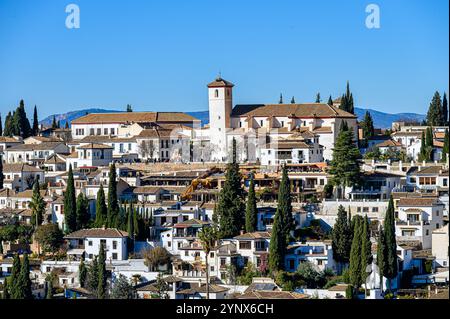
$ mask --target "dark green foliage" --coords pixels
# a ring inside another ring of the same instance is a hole
[[[327,183],[324,187],[323,193],[324,191],[324,197],[327,199],[331,199],[333,196],[333,185],[331,183]]]
[[[447,128],[445,131],[444,142],[444,144],[442,152],[442,156],[441,160],[442,162],[446,162],[447,160],[447,156],[449,153],[449,132]],[[0,182],[0,189],[1,187],[1,181]],[[0,176],[1,174],[1,169],[0,171]],[[0,156],[0,160],[1,162],[1,158]],[[0,178],[1,179],[1,175]]]
[[[287,172],[286,166],[283,166],[282,171],[282,176],[278,192],[278,196],[277,211],[281,217],[281,221],[283,236],[285,240],[286,244],[288,244],[291,236],[290,233],[294,228],[294,222],[292,214],[291,193],[290,185],[290,181]]]
[[[277,209],[274,219],[274,224],[273,222],[271,237],[269,245],[269,268],[272,273],[274,273],[280,270],[284,269],[284,260],[286,244],[285,238],[283,234],[282,218],[281,214]]]
[[[363,220],[361,216],[357,215],[354,218],[354,224],[352,244],[351,248],[350,257],[349,272],[350,278],[350,282],[356,289],[360,287],[362,282],[361,274],[362,272],[361,258],[362,242],[362,236]]]
[[[50,280],[46,282],[46,299],[53,299],[53,287],[52,280]]]
[[[33,299],[31,287],[30,270],[28,255],[29,254],[25,253],[22,260],[20,272],[17,280],[17,284],[16,291],[18,298],[15,299]]]
[[[433,147],[433,131],[432,127],[427,127],[426,132],[425,138],[426,142],[426,146],[429,147]]]
[[[111,294],[111,298],[114,299],[133,299],[133,288],[129,281],[124,275],[120,274],[118,278],[116,280],[112,288]]]
[[[110,166],[109,178],[108,195],[107,219],[107,227],[114,228],[118,226],[118,221],[119,209],[117,197],[117,178],[115,165],[113,162]]]
[[[21,271],[21,264],[20,259],[18,254],[14,254],[13,261],[13,263],[10,278],[10,283],[9,292],[12,300],[13,299],[21,299],[21,293],[19,290],[22,288],[18,286],[19,282],[19,279]]]
[[[13,135],[12,126],[12,115],[9,111],[5,119],[5,124],[3,132],[3,136],[7,136],[11,137]]]
[[[233,138],[233,151],[232,162],[227,164],[224,185],[220,192],[217,208],[217,215],[219,223],[220,238],[226,238],[238,235],[245,225],[245,215],[244,213],[245,209],[243,199],[243,189],[241,183],[241,175],[239,171],[239,166],[236,161],[236,143]]]
[[[348,285],[345,292],[346,299],[353,299],[354,297],[354,289],[352,285]]]
[[[377,258],[376,262],[379,269],[380,279],[380,287],[382,287],[384,274],[387,272],[387,266],[385,258],[386,254],[386,250],[385,235],[383,230],[380,226],[380,229],[377,244]]]
[[[421,145],[419,155],[419,161],[425,161],[429,158],[427,145],[426,144],[425,132],[423,131],[422,130],[421,141]]]
[[[55,115],[53,116],[52,125],[52,129],[54,129],[58,128],[58,126]]]
[[[245,224],[246,232],[252,232],[256,231],[257,221],[257,210],[256,199],[253,174],[250,180],[249,190],[247,198],[247,200],[245,218]]]
[[[5,278],[4,280],[3,287],[2,299],[11,299],[10,293],[9,289],[10,290],[8,283],[9,282],[9,278]],[[0,244],[1,246],[1,241]]]
[[[449,126],[449,115],[448,102],[446,93],[444,92],[442,104],[443,121],[443,125]]]
[[[342,96],[340,108],[343,110],[352,114],[354,114],[354,105],[353,96],[351,92],[350,91],[349,82],[347,82],[346,93]]]
[[[294,95],[291,99],[291,104],[295,104],[296,102],[295,103],[295,98]]]
[[[384,275],[388,280],[390,285],[390,281],[396,277],[398,272],[397,251],[397,247],[395,231],[395,226],[394,205],[392,196],[391,196],[386,214],[385,216],[383,228],[384,228],[385,241],[386,253],[385,257],[386,267],[386,272]]]
[[[32,132],[31,131],[31,127],[28,119],[26,113],[23,100],[21,100],[19,106],[14,113],[11,120],[11,130],[12,135],[21,136],[22,138],[26,138],[30,136]]]
[[[70,164],[69,168],[67,184],[66,190],[64,194],[64,209],[65,227],[65,232],[70,233],[77,229],[76,220],[76,201],[74,181],[72,167]]]
[[[82,229],[87,228],[88,225],[90,220],[90,215],[89,211],[88,200],[84,194],[80,192],[81,193],[77,196],[76,205],[76,221],[77,229]]]
[[[3,166],[3,159],[1,154],[0,156],[0,190],[3,189],[4,185],[4,181]]]
[[[129,112],[133,112],[132,106],[129,104],[127,104],[126,111]]]
[[[107,209],[105,201],[105,193],[104,195],[103,185],[100,185],[99,192],[98,190],[96,204],[96,209],[95,226],[99,228],[106,226],[107,220]]]
[[[32,212],[31,220],[31,224],[37,227],[42,224],[43,218],[43,216],[45,212],[46,204],[40,193],[39,182],[38,180],[35,180],[33,187],[33,191],[31,201],[29,205],[30,208]]]
[[[427,124],[430,126],[438,126],[445,125],[444,120],[443,107],[441,99],[439,92],[436,91],[433,97],[428,110],[427,117]]]
[[[337,219],[333,227],[332,234],[332,239],[333,257],[337,262],[345,264],[349,262],[352,239],[350,225],[347,217],[347,213],[341,204],[338,209],[338,214]]]
[[[320,93],[321,92],[317,93],[315,103],[321,103],[321,98]]]
[[[96,293],[99,285],[99,271],[98,260],[98,256],[95,256],[91,264],[88,269],[87,280],[87,284],[86,286],[91,292]]]
[[[106,298],[107,290],[106,292],[107,284],[106,262],[106,255],[105,250],[103,245],[100,245],[98,260],[98,277],[97,298],[100,299],[106,299]]]
[[[39,132],[39,124],[38,119],[37,108],[35,104],[33,115],[33,119],[32,134],[33,136],[37,136]]]
[[[134,210],[132,204],[129,205],[127,216],[127,232],[130,239],[134,239],[134,232],[135,234],[134,227]]]
[[[86,287],[87,281],[88,270],[85,264],[83,259],[82,259],[79,265],[78,274],[79,272],[79,281],[80,285],[82,288]]]
[[[330,95],[327,103],[328,105],[333,106],[333,103],[332,96]]]
[[[3,134],[3,126],[1,114],[0,115],[0,136],[4,135]]]
[[[370,239],[370,230],[369,221],[367,215],[366,215],[363,222],[362,226],[361,243],[361,278],[363,283],[365,283],[367,278],[368,274],[366,271],[366,267],[372,263],[372,248],[371,250],[372,245]]]
[[[280,92],[279,104],[283,104],[283,97],[281,93]]]
[[[339,134],[333,150],[333,158],[330,164],[329,172],[332,176],[331,181],[334,185],[343,187],[356,185],[360,183],[360,169],[359,162],[361,155],[358,148],[354,142],[354,136],[352,131],[344,128]]]
[[[52,223],[48,223],[38,227],[34,235],[34,239],[39,243],[40,247],[44,253],[50,253],[55,254],[59,249],[63,243],[63,236],[64,236],[62,232],[59,228],[57,224]]]
[[[363,135],[366,140],[367,140],[373,137],[374,135],[374,125],[373,120],[371,116],[370,112],[366,111],[364,119],[361,123],[361,127],[363,131]]]

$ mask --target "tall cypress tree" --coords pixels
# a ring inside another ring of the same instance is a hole
[[[295,103],[295,98],[294,95],[291,99],[291,104],[295,104],[296,102]]]
[[[327,104],[330,106],[333,106],[333,102],[332,97],[330,94]]]
[[[135,234],[134,227],[134,218],[133,213],[134,215],[134,209],[132,204],[131,202],[129,208],[128,206],[127,221],[127,230],[128,236],[130,239],[134,239],[134,232]]]
[[[362,225],[361,244],[361,278],[363,283],[365,283],[367,278],[368,274],[366,271],[366,267],[372,263],[372,246],[370,238],[369,218],[365,215]]]
[[[117,183],[116,168],[113,162],[110,166],[109,178],[108,193],[108,199],[107,216],[108,222],[107,220],[108,227],[113,228],[118,226],[117,223],[118,221],[119,209],[117,197]]]
[[[247,198],[245,217],[245,224],[246,232],[254,232],[256,231],[257,223],[257,212],[258,214],[257,208],[255,190],[253,173],[251,176],[248,195]]]
[[[386,254],[386,250],[385,235],[383,230],[382,227],[380,227],[378,239],[377,244],[377,258],[376,262],[379,269],[380,279],[380,289],[383,290],[383,277],[384,275],[387,271],[386,266],[386,262],[385,258]]]
[[[353,96],[350,90],[349,83],[347,80],[346,93],[342,96],[340,108],[347,112],[354,114],[354,105]]]
[[[349,272],[350,282],[355,289],[357,289],[361,286],[362,280],[361,274],[362,272],[361,256],[362,244],[362,235],[363,221],[361,216],[357,215],[354,218],[354,222],[353,237],[351,249],[350,256]]]
[[[64,209],[65,227],[65,232],[70,233],[77,229],[76,220],[76,203],[75,190],[73,174],[72,167],[70,163],[69,167],[67,185],[66,190],[64,194]]]
[[[20,273],[21,273],[21,264],[20,259],[18,253],[14,254],[12,268],[11,274],[9,279],[11,284],[9,288],[11,299],[21,299],[21,295],[20,289],[22,288],[18,286]]]
[[[97,191],[96,208],[95,226],[100,228],[104,226],[106,226],[107,220],[107,209],[105,201],[105,196],[103,186],[101,183],[98,193]]]
[[[5,124],[3,132],[3,136],[6,136],[11,137],[13,135],[12,128],[12,115],[9,111],[5,119]]]
[[[332,230],[332,237],[333,259],[341,264],[345,264],[349,262],[351,245],[352,239],[350,224],[347,217],[347,213],[342,205],[339,205],[338,211],[337,218]]]
[[[283,98],[282,93],[280,93],[279,102],[279,104],[283,104]]]
[[[77,196],[76,205],[76,221],[77,229],[82,229],[87,227],[90,219],[90,216],[88,204],[88,200],[84,194],[80,192],[81,193]]]
[[[374,125],[372,117],[370,113],[371,112],[366,111],[363,122],[362,123],[363,135],[366,140],[372,138],[374,135]]]
[[[55,115],[53,116],[52,125],[52,129],[56,129],[58,126]]]
[[[29,205],[30,208],[32,212],[31,222],[36,228],[40,225],[41,225],[43,220],[43,216],[45,212],[46,204],[40,193],[39,183],[36,179],[33,186],[33,191],[31,201]]]
[[[425,136],[425,132],[423,131],[422,130],[421,139],[421,145],[419,153],[419,161],[424,161],[428,160],[427,151],[427,145]]]
[[[9,278],[5,278],[4,281],[3,286],[3,290],[2,299],[6,300],[11,298],[10,293],[10,289],[8,284]],[[1,241],[0,243],[1,245]]]
[[[442,104],[443,121],[442,125],[447,126],[449,125],[449,113],[447,97],[446,93],[444,92]]]
[[[243,195],[243,191],[241,183],[241,175],[239,171],[239,165],[236,161],[236,143],[234,139],[233,140],[232,162],[227,164],[224,184],[222,190],[220,191],[217,209],[217,216],[219,220],[219,233],[221,238],[237,236],[240,232],[240,230],[244,228],[245,223]]]
[[[277,210],[279,212],[281,219],[280,218],[282,234],[287,246],[288,242],[289,243],[291,235],[290,234],[291,230],[293,230],[294,224],[292,213],[291,195],[290,182],[285,164],[282,169],[282,176],[278,193],[278,197]]]
[[[321,103],[321,99],[320,92],[318,92],[316,96],[316,100],[315,103]]]
[[[389,202],[384,221],[384,227],[386,253],[385,257],[386,267],[386,271],[385,276],[388,280],[389,290],[391,287],[391,280],[395,278],[398,272],[397,251],[397,247],[395,231],[395,226],[394,205],[392,196],[391,195]]]
[[[100,299],[105,299],[106,297],[107,280],[106,265],[106,256],[105,252],[104,247],[103,245],[100,245],[98,261],[98,279],[97,298]]]
[[[4,182],[3,165],[3,159],[1,154],[0,157],[0,190],[4,188]]]
[[[80,287],[84,288],[86,286],[87,274],[87,270],[86,266],[84,262],[84,259],[82,259],[79,265],[79,266],[78,270]]]
[[[3,126],[1,114],[0,115],[0,136],[4,135],[3,134]]]
[[[34,136],[38,135],[39,131],[39,126],[37,110],[36,104],[34,107],[33,119],[32,134]]]
[[[286,241],[283,232],[282,222],[282,218],[281,214],[278,209],[275,214],[274,221],[272,228],[271,237],[269,245],[269,268],[272,273],[274,273],[284,268],[284,259],[285,255]]]
[[[31,127],[28,119],[26,113],[23,100],[21,100],[19,104],[19,106],[14,113],[12,119],[12,126],[13,134],[25,138],[29,137],[31,134]]]
[[[20,291],[20,297],[22,297],[18,299],[32,299],[33,297],[31,288],[30,269],[28,254],[26,253],[25,253],[22,260],[21,269],[18,278],[17,290],[18,289],[17,293],[19,293],[19,289]]]

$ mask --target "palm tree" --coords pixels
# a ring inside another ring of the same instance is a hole
[[[218,237],[218,233],[216,229],[210,226],[209,227],[205,227],[199,232],[198,236],[202,245],[203,251],[205,252],[206,276],[206,298],[209,299],[209,270],[208,259],[210,251],[216,246],[216,244]]]

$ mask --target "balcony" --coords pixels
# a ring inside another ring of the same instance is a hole
[[[401,226],[420,226],[429,225],[429,221],[425,221],[405,220],[397,220],[395,223],[396,225]]]

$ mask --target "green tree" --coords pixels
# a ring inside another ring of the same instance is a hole
[[[3,165],[3,159],[1,154],[0,157],[0,190],[4,188],[4,182]]]
[[[333,257],[338,263],[342,264],[346,264],[349,262],[352,238],[350,226],[349,222],[347,218],[347,213],[342,205],[339,205],[338,211],[337,218],[332,230],[332,241]]]
[[[425,136],[425,132],[423,131],[422,130],[421,139],[421,145],[419,153],[419,161],[427,161],[428,157],[427,152],[427,145]]]
[[[53,285],[52,280],[48,280],[50,281],[46,281],[46,299],[53,299]]]
[[[98,261],[98,277],[97,298],[100,299],[106,299],[106,298],[107,290],[106,292],[107,284],[106,262],[106,255],[104,247],[104,245],[100,245]]]
[[[216,230],[212,227],[205,227],[199,232],[198,236],[202,246],[202,248],[205,253],[206,278],[206,299],[209,299],[209,287],[210,283],[209,278],[209,255],[211,251],[216,245],[218,238],[218,234]]]
[[[283,232],[282,219],[281,213],[278,209],[275,214],[269,246],[269,268],[272,273],[275,273],[284,268],[284,261],[286,242]]]
[[[63,243],[63,236],[64,236],[62,232],[59,228],[57,224],[52,223],[48,223],[37,227],[36,231],[34,235],[34,239],[38,242],[44,253],[51,253],[54,255],[59,249]]]
[[[87,280],[87,284],[86,286],[91,292],[96,293],[99,285],[99,273],[98,256],[95,256],[88,268]]]
[[[36,105],[34,106],[33,119],[32,134],[33,136],[37,136],[39,132],[39,127],[38,116],[37,109]]]
[[[124,275],[120,274],[119,274],[118,278],[115,281],[111,291],[111,298],[114,299],[133,299],[133,288],[129,281]]]
[[[219,221],[219,229],[221,238],[237,236],[240,232],[240,230],[244,228],[245,223],[243,195],[243,189],[241,183],[241,175],[239,171],[239,165],[236,160],[236,143],[233,138],[232,162],[227,164],[224,184],[219,194],[219,198],[217,208],[217,214]]]
[[[170,263],[171,257],[170,253],[163,247],[157,246],[156,247],[144,250],[142,254],[144,259],[144,263],[149,269],[149,271],[158,271],[159,267],[167,264]]]
[[[32,132],[30,124],[28,119],[26,113],[23,100],[21,100],[19,104],[19,106],[14,113],[12,117],[12,127],[13,135],[21,136],[22,138],[26,138],[30,136]]]
[[[428,110],[426,119],[429,126],[439,126],[444,125],[444,119],[443,108],[441,98],[439,92],[436,91],[433,97]]]
[[[65,230],[67,233],[71,233],[77,229],[76,220],[76,203],[75,190],[73,174],[72,167],[70,163],[69,167],[67,184],[65,193],[64,194],[64,208]]]
[[[378,239],[377,244],[377,257],[376,262],[379,269],[380,279],[380,289],[383,289],[383,277],[387,270],[385,258],[386,254],[386,247],[384,231],[383,231],[382,227],[380,227]]]
[[[291,99],[291,104],[295,104],[296,102],[295,103],[295,98],[294,95]]]
[[[98,193],[97,191],[96,208],[96,212],[95,223],[96,227],[100,228],[106,225],[107,221],[107,209],[105,201],[105,196],[103,188],[103,185],[101,184]]]
[[[58,126],[55,115],[53,116],[52,125],[52,129],[56,129]]]
[[[79,266],[78,270],[80,287],[82,287],[82,288],[86,287],[87,276],[88,274],[88,270],[84,262],[84,259],[82,259],[79,265]]]
[[[89,211],[88,200],[86,196],[83,193],[79,192],[81,193],[77,196],[76,205],[76,221],[77,229],[83,229],[87,227],[89,223],[90,219],[90,215]]]
[[[327,104],[330,106],[333,106],[333,102],[332,97],[330,94]]]
[[[129,209],[128,207],[127,222],[127,232],[130,239],[134,239],[134,233],[135,235],[134,226],[134,209],[131,203]]]
[[[346,93],[343,96],[342,95],[340,108],[343,110],[352,114],[354,114],[354,105],[353,96],[351,92],[350,91],[349,82],[347,81]]]
[[[444,139],[444,143],[442,152],[442,156],[441,160],[442,162],[446,162],[447,161],[447,157],[449,153],[449,132],[447,128],[445,131]],[[0,180],[1,178],[1,169],[0,171]],[[0,181],[0,189],[1,187],[1,179]],[[0,163],[1,161],[1,156],[0,158]]]
[[[283,104],[283,97],[281,93],[280,92],[279,104]]]
[[[370,113],[371,112],[366,111],[363,122],[361,124],[364,138],[367,140],[373,137],[374,135],[374,125],[372,117]]]
[[[11,284],[9,288],[9,292],[11,297],[11,299],[21,299],[21,292],[20,290],[21,288],[22,287],[18,286],[20,274],[21,272],[21,264],[20,259],[18,254],[14,254],[12,267],[11,274],[9,279]]]
[[[117,181],[116,168],[113,162],[110,166],[109,179],[108,192],[108,196],[107,219],[107,226],[111,228],[118,227],[118,223],[119,207],[117,197]]]
[[[444,92],[442,104],[443,122],[442,124],[445,126],[448,126],[449,124],[449,111],[447,97],[446,93]]]
[[[362,231],[363,221],[361,216],[357,215],[354,218],[355,222],[354,224],[352,244],[351,248],[349,270],[350,282],[357,290],[361,286],[362,280],[361,276],[362,270],[361,260],[362,242]]]
[[[22,260],[21,269],[18,278],[17,289],[16,293],[21,297],[17,299],[32,299],[33,297],[31,288],[30,269],[28,254],[26,253],[25,253]]]
[[[133,112],[132,106],[129,104],[127,104],[126,111],[129,112]]]
[[[4,135],[3,134],[3,127],[1,113],[0,115],[0,136]]]
[[[12,128],[12,115],[9,111],[5,119],[5,124],[3,132],[3,135],[6,136],[11,137],[13,135]]]
[[[249,190],[247,198],[245,217],[245,224],[246,232],[254,232],[256,231],[257,223],[257,215],[258,211],[257,210],[256,197],[255,192],[254,179],[253,174],[250,179]]]
[[[329,173],[332,175],[331,182],[336,186],[344,189],[341,189],[341,196],[344,197],[345,186],[346,187],[354,186],[360,183],[360,169],[359,162],[361,155],[358,148],[354,142],[354,136],[352,131],[343,127],[337,138],[333,151],[332,159],[330,165]]]
[[[318,92],[316,96],[316,100],[315,103],[321,103],[321,99],[320,92]]]
[[[365,216],[362,224],[361,245],[361,278],[363,283],[365,283],[367,278],[368,274],[366,271],[367,265],[371,265],[373,257],[372,256],[372,246],[370,238],[370,229],[369,220],[366,214]]]
[[[385,217],[383,226],[384,230],[385,240],[386,253],[384,259],[386,263],[386,271],[385,276],[388,280],[388,285],[390,291],[391,288],[391,280],[395,278],[398,272],[397,251],[397,247],[395,231],[395,226],[394,205],[392,196],[391,195]]]
[[[9,286],[8,284],[9,278],[5,278],[4,280],[3,287],[2,299],[9,299],[11,298],[9,290]]]
[[[290,234],[294,227],[294,222],[292,214],[291,193],[290,181],[288,175],[286,166],[284,165],[282,168],[282,176],[279,189],[278,191],[277,212],[279,212],[281,219],[280,218],[282,229],[282,235],[287,245],[290,241]]]
[[[39,181],[36,179],[33,186],[33,191],[31,201],[29,205],[30,208],[32,212],[31,221],[32,224],[36,227],[37,227],[42,224],[43,218],[43,216],[45,212],[46,204],[40,193]]]

